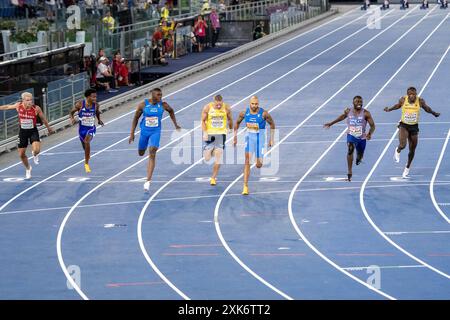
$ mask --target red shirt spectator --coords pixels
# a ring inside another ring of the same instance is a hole
[[[207,25],[205,21],[200,16],[197,22],[194,27],[195,29],[195,34],[200,37],[202,37],[206,36],[206,31]]]
[[[158,26],[155,30],[155,32],[153,34],[152,40],[157,42],[161,40],[162,40],[162,33],[160,28]]]

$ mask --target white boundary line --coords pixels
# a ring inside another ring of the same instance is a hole
[[[194,82],[187,85],[182,88],[174,91],[164,97],[167,98],[208,79],[214,76],[218,75],[254,58],[258,56],[268,52],[285,44],[296,39],[300,38],[305,35],[343,18],[348,15],[354,11],[359,8],[355,8],[347,12],[342,15],[331,20],[327,22],[317,26],[292,38],[282,42],[276,45],[254,55],[236,63],[217,72],[207,76]],[[71,138],[60,143],[41,152],[40,154],[43,154],[78,138],[78,134],[77,136]],[[124,117],[134,113],[135,109],[109,121],[105,125],[112,123]],[[16,162],[16,163],[5,168],[0,170],[0,173],[18,165],[23,162]],[[165,117],[163,120],[167,119],[169,117]],[[32,156],[27,159],[31,160]],[[178,110],[180,111],[185,110],[184,109]],[[213,93],[209,95],[213,95]]]
[[[392,142],[395,138],[397,134],[398,130],[397,128],[390,140],[384,149],[369,173],[363,183],[360,192],[360,205],[364,215],[375,231],[377,231],[386,241],[409,257],[433,271],[439,274],[448,279],[450,279],[450,276],[444,272],[432,266],[409,252],[392,240],[384,233],[380,229],[374,222],[370,216],[365,206],[364,199],[364,192],[369,180],[389,148]],[[445,56],[443,54],[441,58],[428,78],[426,82],[419,93],[420,96],[428,85],[436,71],[437,71]],[[448,13],[444,18],[438,25],[427,37],[425,41],[429,39],[434,33],[445,21],[449,15]],[[424,44],[422,43],[417,49],[419,49]],[[444,52],[447,53],[448,49]]]
[[[449,130],[444,144],[433,174],[430,184],[429,188],[430,194],[431,199],[435,208],[438,212],[444,219],[447,223],[450,223],[450,219],[447,216],[441,209],[435,198],[434,190],[434,186],[435,180],[441,164],[441,162],[445,153],[450,136],[450,130]],[[450,48],[450,46],[449,46],[446,52],[447,53]]]

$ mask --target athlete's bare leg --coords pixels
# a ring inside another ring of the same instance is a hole
[[[152,177],[156,162],[156,155],[158,148],[156,147],[150,147],[149,150],[149,158],[147,170],[147,181],[151,181]]]
[[[26,169],[29,170],[30,168],[30,167],[27,156],[26,155],[26,148],[18,148],[18,150],[19,156]]]
[[[408,138],[409,151],[408,156],[408,161],[406,167],[407,168],[409,169],[413,160],[415,154],[415,150],[417,146],[418,142],[418,134],[414,135],[409,135]]]
[[[213,168],[213,173],[211,178],[214,179],[217,177],[222,161],[223,150],[221,149],[216,148],[214,151],[215,162]]]

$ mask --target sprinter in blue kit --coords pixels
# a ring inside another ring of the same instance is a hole
[[[76,103],[74,107],[70,112],[70,117],[73,125],[77,122],[74,117],[75,113],[78,113],[79,123],[79,137],[83,148],[85,152],[85,172],[90,174],[91,170],[89,165],[90,155],[90,143],[95,135],[96,132],[95,119],[97,116],[98,124],[102,126],[104,125],[100,118],[100,112],[99,107],[96,101],[97,98],[95,89],[87,89],[85,92],[85,99]]]
[[[155,167],[156,153],[159,148],[162,124],[162,116],[164,111],[168,112],[173,123],[176,129],[180,131],[181,127],[177,123],[174,111],[167,103],[162,101],[162,91],[158,87],[152,90],[152,99],[146,99],[138,105],[134,118],[132,122],[131,131],[129,141],[130,145],[134,141],[135,135],[135,130],[141,116],[142,118],[140,125],[141,130],[138,149],[138,153],[141,157],[144,155],[147,148],[149,149],[149,160],[147,170],[147,180],[144,185],[144,191],[148,192],[149,190],[153,172]]]
[[[250,173],[250,161],[253,154],[256,158],[256,167],[261,168],[263,164],[264,148],[265,150],[266,121],[270,126],[268,147],[272,147],[274,144],[274,138],[275,124],[270,114],[259,106],[259,99],[254,95],[250,100],[250,107],[240,113],[234,128],[234,147],[237,143],[237,132],[241,122],[245,119],[246,128],[247,130],[245,140],[245,154],[244,177],[243,195],[249,195],[248,186],[248,181]]]

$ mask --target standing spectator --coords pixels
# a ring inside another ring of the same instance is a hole
[[[105,16],[102,20],[102,21],[105,25],[110,34],[111,34],[114,32],[115,24],[115,19],[111,16],[111,12],[109,11],[107,11]]]
[[[220,20],[215,8],[213,6],[210,16],[211,25],[213,30],[212,39],[212,47],[215,47],[215,45],[218,39],[220,30],[221,29]]]
[[[56,5],[56,1],[54,0],[45,0],[45,2],[46,16],[48,21],[51,22],[55,20]]]
[[[126,63],[124,58],[121,58],[121,65],[118,80],[119,85],[122,86],[133,86],[135,85],[130,83],[129,75],[131,71],[131,61],[127,61]]]
[[[110,92],[116,92],[118,91],[111,88],[114,87],[114,78],[109,65],[108,64],[109,60],[105,57],[101,57],[99,60],[99,63],[97,68],[96,79],[99,85],[104,86],[107,91]]]
[[[203,3],[200,14],[203,15],[204,15],[210,12],[211,8],[209,2],[209,0],[203,0]]]
[[[194,26],[194,32],[197,38],[198,46],[198,52],[202,52],[204,46],[206,42],[206,28],[208,27],[202,16],[200,14],[197,21]]]
[[[166,2],[164,5],[164,7],[162,7],[161,12],[161,19],[163,19],[167,21],[168,21],[170,13],[169,8],[169,3]]]
[[[220,0],[219,2],[219,6],[218,9],[219,15],[221,19],[225,19],[226,15],[225,10],[226,12],[226,6],[224,2],[224,0]]]
[[[157,26],[154,31],[152,38],[152,40],[157,42],[161,40],[162,40],[163,36],[161,29],[161,27],[159,26]]]
[[[119,73],[121,68],[122,62],[122,57],[119,51],[118,51],[114,54],[113,59],[112,66],[112,70],[115,81],[116,87],[118,86],[118,81]]]

